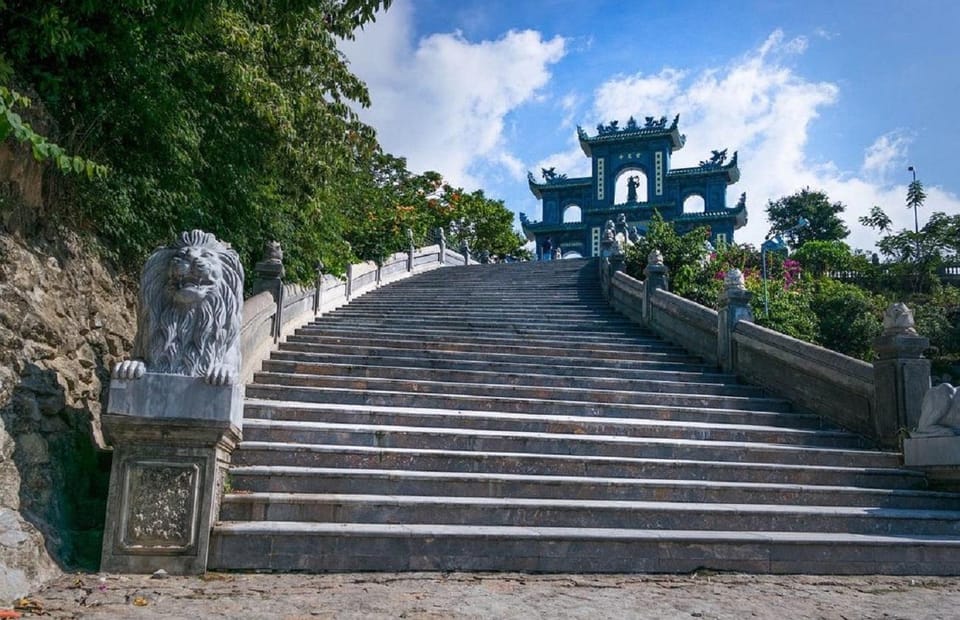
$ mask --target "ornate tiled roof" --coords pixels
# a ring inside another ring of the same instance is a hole
[[[727,183],[730,184],[735,183],[739,180],[740,174],[737,163],[739,154],[735,151],[732,157],[728,163],[722,164],[707,162],[701,162],[701,165],[693,167],[671,169],[667,174],[667,177],[707,175],[708,174],[724,173],[728,176]]]
[[[538,198],[542,198],[542,191],[546,189],[554,189],[576,187],[590,187],[592,184],[592,177],[582,177],[568,178],[564,176],[555,178],[541,183],[536,181],[532,173],[528,171],[528,185],[533,194]]]
[[[672,219],[673,222],[690,222],[700,224],[706,224],[712,221],[723,220],[735,218],[735,228],[738,229],[746,225],[747,221],[747,212],[745,204],[742,200],[735,207],[712,211],[708,211],[693,213],[684,213]]]
[[[681,149],[685,142],[685,136],[679,133],[678,129],[679,113],[668,126],[665,116],[658,120],[648,117],[643,125],[639,124],[631,117],[623,128],[619,128],[619,123],[614,121],[607,125],[598,125],[598,134],[590,137],[582,127],[577,127],[579,141],[582,149],[588,157],[592,156],[592,146],[598,144],[634,140],[638,138],[667,137],[671,139],[672,150]]]

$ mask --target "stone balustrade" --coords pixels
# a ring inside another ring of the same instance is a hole
[[[912,331],[912,314],[906,327],[898,322],[908,310],[901,303],[891,307],[885,320],[884,333],[874,342],[878,359],[873,365],[754,324],[749,308],[750,293],[745,290],[740,273],[728,274],[719,312],[667,292],[667,273],[659,258],[652,254],[646,271],[647,281],[640,281],[622,272],[609,259],[601,262],[601,282],[606,296],[614,308],[632,320],[650,328],[662,337],[740,377],[794,403],[799,409],[817,414],[861,435],[883,447],[898,448],[903,437],[919,423],[920,403],[930,386],[930,364],[921,354],[929,342]]]

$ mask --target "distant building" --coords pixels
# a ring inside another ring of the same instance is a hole
[[[668,126],[666,118],[647,117],[642,125],[631,118],[622,129],[617,121],[597,127],[598,135],[590,136],[578,126],[579,142],[586,156],[592,158],[592,177],[568,178],[551,168],[542,170],[543,182],[537,182],[532,173],[528,173],[529,188],[542,202],[542,222],[532,222],[521,213],[522,228],[527,238],[536,242],[539,257],[546,238],[565,256],[598,256],[604,224],[624,213],[629,231],[644,234],[655,209],[681,232],[703,225],[710,227],[712,243],[731,243],[735,230],[747,224],[747,213],[744,194],[733,208],[726,205],[726,187],[740,180],[736,151],[728,161],[725,150],[712,152],[712,156],[695,167],[671,169],[671,153],[683,147],[686,137],[678,132],[679,114]]]

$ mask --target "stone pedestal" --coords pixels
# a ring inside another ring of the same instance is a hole
[[[953,488],[960,487],[960,436],[911,437],[904,439],[903,447],[904,463],[907,467],[922,470],[931,478]]]
[[[109,572],[148,573],[163,569],[172,574],[195,574],[205,572],[211,527],[217,517],[230,455],[241,438],[243,385],[209,386],[202,378],[148,373],[141,380],[112,380],[108,410],[102,420],[105,438],[114,448],[101,565],[101,570]]]
[[[734,372],[733,331],[737,323],[742,319],[752,323],[754,319],[750,305],[753,294],[746,289],[743,276],[739,269],[731,269],[726,275],[724,281],[724,288],[720,297],[718,313],[717,351],[718,365],[726,372]]]
[[[887,446],[897,446],[900,431],[908,431],[916,427],[920,418],[921,403],[930,383],[930,361],[922,356],[923,351],[929,347],[929,340],[914,333],[887,331],[873,342],[878,358],[873,364],[875,389],[876,431],[881,443]]]
[[[609,256],[609,275],[612,277],[614,273],[625,270],[625,254],[620,253]]]

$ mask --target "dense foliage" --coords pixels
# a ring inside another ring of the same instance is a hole
[[[914,260],[916,235],[912,231],[889,232],[889,219],[878,245],[887,261],[882,263],[857,252],[838,239],[794,239],[799,247],[790,255],[766,252],[767,280],[764,287],[762,254],[751,245],[724,245],[714,250],[705,245],[705,231],[700,229],[681,235],[659,217],[655,217],[645,238],[626,250],[626,272],[640,279],[650,250],[659,248],[670,271],[670,291],[716,309],[725,272],[734,267],[743,271],[747,287],[754,294],[752,307],[757,323],[787,334],[868,361],[873,359],[872,341],[881,331],[883,310],[893,301],[903,301],[914,310],[918,333],[930,338],[934,372],[941,374],[952,373],[954,380],[960,379],[960,287],[942,283],[936,273],[945,262],[958,259],[960,217],[934,213],[923,230],[920,260]],[[886,216],[877,208],[862,223],[883,222]],[[830,204],[825,195],[819,192],[818,204]],[[918,289],[918,274],[923,283]]]
[[[359,121],[354,108],[370,104],[366,87],[351,71],[336,43],[372,19],[390,0],[278,0],[274,1],[166,0],[0,0],[0,84],[28,83],[60,125],[65,149],[109,167],[109,173],[75,184],[62,221],[85,230],[123,264],[140,265],[144,255],[182,229],[204,228],[231,242],[250,267],[268,239],[282,242],[289,274],[295,279],[308,280],[318,258],[337,271],[356,258],[376,259],[407,246],[405,227],[414,228],[421,239],[429,226],[444,225],[479,213],[474,248],[506,255],[523,243],[512,231],[512,216],[500,203],[475,194],[471,211],[437,208],[431,201],[452,197],[437,174],[414,175],[406,169],[406,162],[383,152],[372,129]],[[496,218],[495,232],[487,225]]]

